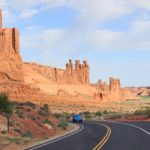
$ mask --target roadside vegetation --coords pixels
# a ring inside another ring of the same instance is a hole
[[[11,102],[9,101],[9,97],[5,94],[4,93],[0,93],[0,143],[0,149],[2,149],[8,146],[12,147],[11,146],[11,144],[15,144],[19,146],[20,146],[37,141],[40,141],[48,138],[55,135],[56,134],[60,134],[58,133],[63,131],[63,132],[69,128],[70,128],[65,118],[69,118],[72,116],[66,116],[69,114],[64,114],[63,118],[59,118],[59,114],[55,114],[53,115],[50,109],[48,104],[44,104],[40,105],[40,106],[30,102],[22,102],[24,103],[17,102]]]

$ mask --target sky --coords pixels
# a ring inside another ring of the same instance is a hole
[[[0,7],[3,11],[3,27],[17,27],[20,32],[20,50],[23,61],[35,62],[46,65],[64,68],[69,58],[74,61],[78,59],[82,61],[87,59],[90,66],[91,83],[96,83],[99,79],[108,82],[110,77],[120,78],[122,86],[150,86],[150,0],[0,0]]]

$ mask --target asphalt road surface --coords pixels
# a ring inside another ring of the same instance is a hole
[[[150,122],[144,123],[146,122],[127,123],[109,122],[103,121],[99,121],[101,122],[85,122],[81,125],[81,129],[75,133],[72,134],[64,137],[63,138],[48,142],[42,145],[39,145],[29,149],[32,150],[150,150]]]

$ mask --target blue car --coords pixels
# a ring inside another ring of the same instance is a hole
[[[74,116],[73,114],[72,121],[74,123],[82,123],[82,118],[80,114],[75,114]]]

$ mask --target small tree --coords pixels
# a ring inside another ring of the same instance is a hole
[[[10,117],[13,113],[13,105],[9,102],[8,97],[5,93],[1,93],[0,96],[0,112],[1,114],[6,116],[7,120],[7,131],[9,134],[9,127],[10,121]]]

